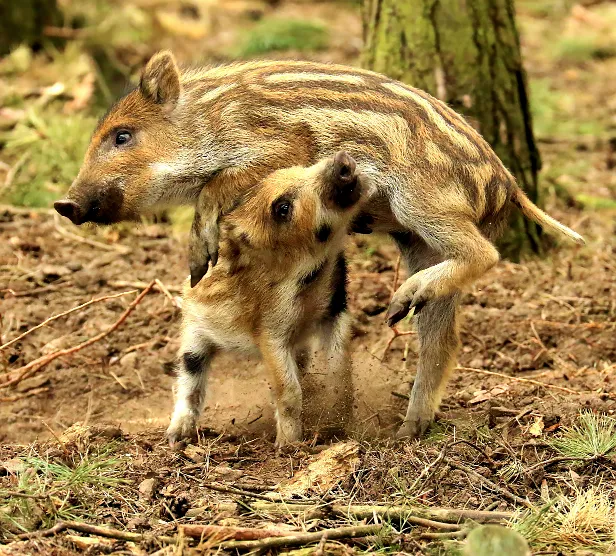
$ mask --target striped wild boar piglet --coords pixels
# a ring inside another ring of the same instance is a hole
[[[258,351],[267,367],[275,399],[277,429],[276,444],[281,446],[302,439],[302,394],[298,374],[298,357],[303,358],[314,340],[320,340],[325,351],[330,372],[336,376],[337,392],[336,413],[343,427],[350,414],[352,391],[349,347],[350,321],[346,306],[346,268],[343,249],[349,226],[369,189],[366,177],[357,172],[355,161],[346,152],[341,152],[310,167],[293,167],[274,172],[259,183],[253,195],[246,196],[221,219],[220,261],[196,287],[185,286],[175,408],[167,434],[171,446],[196,435],[197,422],[203,407],[208,369],[216,353],[225,350]]]
[[[81,170],[64,199],[55,203],[57,211],[75,223],[119,221],[134,218],[160,204],[196,204],[189,255],[192,283],[197,283],[217,256],[218,220],[247,190],[277,169],[295,166],[307,167],[343,149],[352,156],[363,174],[369,176],[376,190],[362,210],[354,230],[390,234],[398,246],[410,274],[395,294],[386,317],[392,326],[414,309],[419,343],[419,360],[406,416],[398,435],[416,437],[422,434],[433,420],[455,360],[459,342],[457,319],[462,291],[496,264],[500,257],[493,243],[507,223],[507,215],[513,206],[546,229],[582,243],[580,236],[539,209],[526,196],[490,146],[464,118],[430,94],[373,72],[344,66],[295,61],[254,61],[212,68],[179,69],[171,52],[161,52],[148,61],[139,86],[114,104],[95,130]]]

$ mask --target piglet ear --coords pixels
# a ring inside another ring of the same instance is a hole
[[[341,183],[352,183],[356,178],[355,169],[356,171],[356,161],[345,151],[339,151],[334,157],[333,173],[336,180]]]
[[[180,75],[178,67],[173,54],[169,51],[161,51],[153,56],[148,62],[143,72],[140,83],[140,91],[145,98],[155,103],[165,105],[172,107],[176,104],[180,95]]]

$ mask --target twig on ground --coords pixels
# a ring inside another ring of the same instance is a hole
[[[50,215],[56,214],[56,211],[53,209],[37,207],[23,207],[12,205],[0,204],[0,211],[7,214],[22,215],[29,215],[33,213],[49,214]]]
[[[391,395],[398,398],[403,399],[407,401],[410,399],[410,395],[402,393],[397,392],[395,391],[391,391]]]
[[[1,384],[0,388],[5,388],[17,384],[23,380],[33,375],[57,358],[72,354],[91,345],[105,337],[119,327],[142,300],[152,289],[155,284],[153,280],[145,288],[131,303],[115,323],[99,334],[73,347],[59,350],[39,358],[20,368],[14,371],[18,375]]]
[[[401,332],[395,327],[392,328],[393,335],[388,342],[385,347],[382,356],[383,359],[387,353],[392,345],[393,341],[400,337],[413,335],[417,333],[414,331],[407,331]]]
[[[616,326],[616,322],[610,322],[598,323],[594,322],[584,323],[564,323],[555,321],[539,320],[535,320],[529,319],[528,322],[538,325],[547,325],[555,327],[570,328],[600,329],[612,326]]]
[[[358,520],[380,518],[378,519],[402,520],[407,519],[411,516],[447,523],[459,523],[467,519],[482,523],[504,521],[510,520],[515,514],[511,512],[502,512],[448,508],[428,508],[402,505],[398,506],[375,505],[317,504],[299,504],[295,502],[282,503],[269,501],[244,502],[246,508],[258,513],[277,515],[301,515],[307,513],[314,517],[337,516]],[[237,505],[233,503],[221,503],[214,506],[217,512],[237,512]],[[198,517],[212,508],[208,507],[191,508],[187,513],[186,517]]]
[[[468,534],[468,530],[461,530],[457,531],[438,533],[432,533],[428,532],[420,534],[419,538],[425,540],[438,540],[457,539],[461,539],[465,538]]]
[[[449,444],[447,442],[435,460],[425,467],[409,489],[410,492],[414,491],[417,486],[422,479],[426,476],[424,483],[426,483],[431,479],[439,465],[444,458],[447,450],[449,448]]]
[[[26,398],[47,392],[51,389],[48,387],[39,387],[20,394],[18,394],[11,396],[0,397],[0,402],[4,403],[5,402],[14,402]]]
[[[179,528],[185,536],[197,539],[204,540],[215,536],[219,541],[228,540],[255,540],[274,537],[287,536],[294,533],[292,531],[281,529],[267,529],[213,525],[190,524],[180,525]]]
[[[587,462],[592,461],[596,459],[595,457],[583,457],[563,456],[559,456],[547,460],[538,462],[529,467],[525,469],[525,472],[529,473],[537,469],[550,466],[557,463],[569,461],[582,461]]]
[[[149,537],[139,533],[133,533],[110,528],[92,525],[86,523],[71,521],[60,521],[50,528],[45,530],[20,534],[16,537],[22,540],[47,537],[55,535],[65,530],[72,530],[93,535],[127,541],[139,542]],[[162,536],[158,535],[155,537],[159,542],[171,543],[175,541],[175,537]]]
[[[24,338],[24,337],[41,328],[53,321],[85,308],[93,304],[111,299],[113,299],[130,294],[134,293],[138,290],[132,290],[130,291],[105,296],[93,299],[80,305],[68,310],[50,317],[39,324],[31,328],[12,340],[0,346],[0,351],[1,351]]]
[[[49,496],[49,494],[43,494],[39,495],[35,494],[30,494],[17,491],[0,491],[0,497],[6,498],[11,497],[15,497],[31,499],[47,499]]]
[[[142,289],[148,286],[147,282],[135,281],[108,281],[107,284],[112,287],[118,288],[122,288],[129,287]],[[181,293],[182,289],[180,286],[174,286],[164,285],[168,292],[177,293]],[[162,291],[156,283],[153,288],[158,291]]]
[[[73,282],[67,281],[56,284],[52,284],[48,286],[40,287],[29,290],[18,290],[6,289],[1,291],[8,293],[13,297],[24,297],[31,296],[53,291],[57,291],[61,289],[72,285]]]
[[[328,536],[327,532],[325,532],[321,538],[317,547],[317,548],[314,553],[314,556],[323,556],[325,552],[325,547],[327,542]]]
[[[580,392],[564,387],[549,384],[531,379],[511,376],[501,373],[468,367],[456,367],[456,370],[468,371],[488,375],[496,376],[510,380],[520,382],[529,383],[549,389],[554,389],[577,395],[582,394],[586,392]]]
[[[419,517],[413,516],[409,516],[405,518],[405,522],[425,527],[433,528],[448,531],[460,531],[460,525],[445,522],[441,522]]]
[[[179,309],[180,307],[178,303],[175,298],[174,298],[165,284],[164,284],[158,279],[159,278],[155,279],[156,284],[162,293],[170,300],[172,305],[177,308]]]
[[[492,458],[481,448],[475,444],[467,440],[462,439],[456,441],[449,445],[449,449],[453,447],[460,444],[464,444],[472,448],[484,457],[488,462],[491,467],[493,467],[496,465]]]
[[[333,540],[349,538],[363,537],[375,534],[381,531],[383,525],[362,525],[357,526],[334,528],[310,533],[306,533],[281,537],[274,537],[265,539],[249,541],[226,541],[219,544],[218,548],[241,550],[258,550],[291,546],[299,546],[313,543],[320,542],[323,536],[327,534],[327,540]]]
[[[392,344],[394,340],[400,337],[405,336],[412,335],[416,333],[413,331],[400,332],[396,327],[392,327],[393,335],[388,342],[385,347],[381,358],[384,359]],[[390,305],[394,296],[396,291],[399,278],[399,274],[401,262],[401,255],[398,255],[395,267],[394,274],[393,282],[391,288],[391,293],[389,301]]]
[[[498,492],[512,501],[529,508],[533,507],[529,501],[514,494],[507,489],[497,484],[470,468],[454,461],[448,458],[445,458],[445,462],[451,467],[467,473],[495,491]]]
[[[220,492],[248,497],[271,502],[285,502],[285,501],[280,494],[273,493],[269,494],[261,494],[241,489],[227,485],[215,483],[209,483],[199,482],[200,485],[206,488]],[[302,504],[303,500],[294,500],[292,501],[288,501],[294,504]],[[315,501],[307,500],[307,504]]]

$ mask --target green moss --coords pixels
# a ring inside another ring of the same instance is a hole
[[[303,51],[313,51],[327,48],[329,41],[329,35],[327,29],[319,22],[290,19],[265,19],[252,29],[247,35],[245,40],[237,52],[239,57],[249,57],[276,51],[280,52],[292,50]]]

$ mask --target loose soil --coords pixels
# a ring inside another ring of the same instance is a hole
[[[614,410],[614,316],[616,296],[613,277],[612,245],[607,241],[596,249],[568,247],[552,252],[549,260],[530,260],[520,265],[504,262],[483,278],[466,297],[462,309],[460,367],[506,374],[514,380],[469,370],[456,370],[447,389],[441,415],[441,422],[471,430],[489,421],[488,406],[501,405],[539,415],[553,423],[570,421],[583,407],[606,413]],[[0,411],[5,424],[0,434],[3,442],[25,442],[50,435],[49,429],[62,430],[75,422],[119,424],[126,433],[166,426],[171,411],[175,353],[178,346],[179,309],[162,293],[150,293],[117,330],[90,347],[54,362],[7,393]],[[3,343],[52,316],[96,297],[134,289],[129,285],[157,278],[177,293],[186,274],[185,242],[173,237],[169,227],[162,224],[112,230],[74,231],[54,216],[43,212],[18,214],[6,209],[1,224]],[[409,384],[415,371],[418,345],[414,334],[395,339],[383,358],[385,347],[392,334],[384,323],[384,313],[391,294],[397,257],[396,249],[381,237],[356,236],[349,251],[350,269],[349,291],[351,312],[354,318],[353,361],[355,388],[355,433],[365,435],[390,436],[404,411]],[[272,436],[273,419],[266,373],[260,361],[229,353],[214,362],[202,425],[224,433]],[[136,294],[91,305],[38,330],[3,351],[4,372],[10,373],[43,354],[79,344],[114,323]],[[328,416],[327,378],[317,357],[306,373],[306,410],[309,429],[316,433]],[[594,245],[598,222],[588,220],[578,225]],[[577,392],[573,393],[515,380],[519,378],[532,380]],[[81,237],[93,239],[101,245],[82,243]]]

